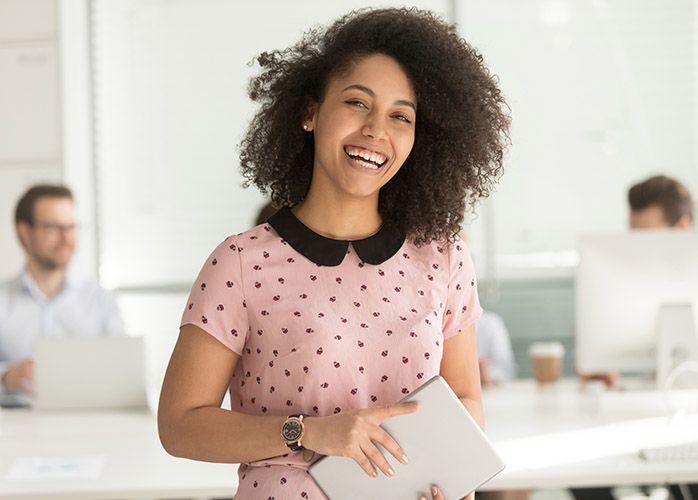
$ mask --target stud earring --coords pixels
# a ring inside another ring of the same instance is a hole
[[[303,129],[306,131],[308,131],[308,127],[309,128],[307,124],[303,124]]]

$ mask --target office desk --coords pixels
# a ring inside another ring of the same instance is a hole
[[[698,481],[698,463],[645,463],[636,455],[639,448],[698,439],[698,413],[670,420],[660,393],[652,392],[608,392],[597,396],[581,393],[576,381],[564,381],[542,391],[531,381],[519,381],[483,392],[488,433],[507,464],[507,469],[482,489],[563,488],[581,486]],[[158,442],[155,418],[146,412],[43,413],[20,410],[5,410],[0,413],[0,499],[79,499],[230,498],[237,487],[236,466],[196,462],[168,456]],[[60,457],[83,456],[103,457],[105,461],[100,476],[94,479],[10,480],[6,476],[19,457]],[[695,408],[697,395],[693,392],[674,395],[678,403]]]
[[[487,435],[492,439],[507,465],[505,470],[482,489],[566,488],[571,487],[678,482],[698,482],[698,462],[647,463],[638,456],[638,449],[698,440],[698,391],[678,391],[671,394],[673,405],[693,411],[670,419],[663,395],[655,391],[606,391],[594,394],[582,391],[577,380],[564,380],[551,387],[540,388],[530,379],[483,391]]]
[[[58,412],[44,413],[27,410],[0,410],[0,499],[25,499],[129,499],[182,498],[231,498],[237,486],[237,465],[204,463],[170,457],[162,448],[158,439],[155,419],[149,412],[104,412],[82,413]],[[18,459],[30,457],[86,457],[105,460],[99,477],[94,479],[71,479],[9,480],[6,476]]]

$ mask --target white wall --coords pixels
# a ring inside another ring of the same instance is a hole
[[[59,181],[62,175],[61,112],[60,85],[60,52],[57,35],[57,10],[55,0],[0,0],[0,95],[0,263],[0,280],[16,275],[23,264],[23,256],[15,236],[13,218],[15,204],[19,196],[31,184],[43,181]]]

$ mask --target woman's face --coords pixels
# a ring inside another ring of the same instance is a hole
[[[315,107],[307,123],[315,135],[315,149],[312,188],[337,196],[364,197],[377,196],[379,189],[397,173],[411,151],[414,142],[417,101],[409,77],[396,60],[383,54],[376,54],[359,59],[344,73],[336,76],[329,81],[322,102]]]

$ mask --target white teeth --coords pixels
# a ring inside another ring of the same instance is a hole
[[[379,167],[376,165],[375,164],[360,160],[356,159],[354,159],[352,160],[359,164],[365,168],[377,170]]]
[[[380,153],[375,152],[361,148],[350,146],[345,147],[346,153],[353,157],[358,157],[373,163],[380,167],[387,160],[386,156]]]

